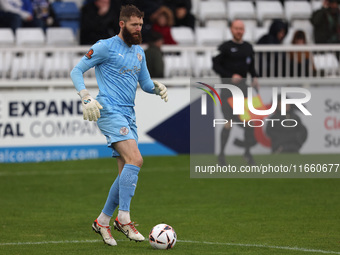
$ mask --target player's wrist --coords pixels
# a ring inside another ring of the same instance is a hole
[[[90,96],[90,94],[88,90],[86,89],[82,89],[84,90],[79,91],[78,95],[79,95],[81,99],[87,96]]]

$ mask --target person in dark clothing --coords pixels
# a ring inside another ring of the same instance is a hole
[[[160,33],[154,32],[153,31],[149,39],[149,46],[145,51],[146,60],[148,69],[151,77],[154,78],[163,78],[164,76],[164,64],[163,57],[161,49],[161,47],[163,44],[163,37]]]
[[[301,120],[297,114],[294,111],[295,108],[291,107],[291,105],[287,104],[286,109],[286,115],[281,115],[281,97],[279,94],[278,99],[278,105],[277,109],[268,119],[275,119],[279,120],[272,125],[267,125],[266,130],[267,135],[271,138],[271,148],[273,153],[298,153],[307,138],[307,131],[306,127],[302,124]],[[294,127],[284,127],[279,123],[286,119],[291,119],[295,120],[298,124]]]
[[[151,22],[157,18],[155,17],[159,15],[159,13],[160,9],[165,6],[164,5],[163,0],[123,0],[121,5],[125,5],[130,4],[134,5],[139,9],[144,12],[144,23],[142,29],[142,33],[143,43],[147,43],[150,37],[151,37],[152,29],[153,22]]]
[[[169,7],[172,11],[174,15],[175,19],[175,23],[174,26],[185,26],[190,27],[193,31],[195,28],[195,19],[194,15],[191,14],[191,9],[192,7],[191,0],[165,0],[165,5]]]
[[[213,70],[223,78],[229,78],[231,83],[239,87],[242,91],[245,97],[247,97],[247,85],[245,82],[245,78],[247,77],[247,73],[250,73],[253,79],[252,86],[258,90],[257,74],[254,65],[254,51],[252,45],[247,42],[243,41],[244,29],[244,23],[240,20],[234,20],[231,24],[231,32],[233,36],[232,40],[225,42],[221,45],[219,47],[220,54],[213,58]],[[232,95],[230,91],[222,88],[221,95],[222,101],[225,102],[221,108],[225,118],[228,122],[221,131],[221,145],[218,160],[221,165],[226,165],[224,150],[228,140],[231,128],[230,119],[239,120],[238,116],[234,116],[232,108],[227,102]],[[254,160],[250,152],[250,147],[254,145],[253,138],[253,129],[247,126],[244,131],[245,133],[245,138],[244,142],[245,152],[244,157],[248,164],[255,164]]]
[[[80,37],[80,45],[91,45],[95,43],[101,39],[106,39],[111,37],[119,33],[119,21],[120,1],[114,0],[96,0],[93,2],[91,2],[83,6],[81,12]]]
[[[312,73],[311,74],[315,71],[315,67],[314,67],[311,53],[307,51],[297,51],[299,52],[294,51],[296,52],[291,52],[289,53],[290,59],[290,76],[292,77],[296,76],[301,77],[306,76],[307,78],[310,74],[310,64]],[[292,41],[292,45],[305,45],[307,44],[305,32],[302,30],[297,30],[294,34]]]
[[[340,15],[339,8],[337,0],[324,0],[322,8],[313,12],[311,19],[312,24],[314,29],[314,40],[316,44],[325,44],[340,43]]]
[[[288,32],[288,25],[286,22],[279,19],[274,19],[270,27],[269,33],[263,36],[258,40],[257,44],[281,44]],[[279,54],[277,51],[272,53],[266,53],[266,70],[263,70],[263,60],[262,53],[259,54],[259,76],[265,76],[267,77],[272,76],[279,77]],[[282,60],[281,66],[282,68],[282,75],[286,74],[285,73],[285,54],[281,54]],[[271,58],[271,54],[274,54],[274,63],[272,63]]]

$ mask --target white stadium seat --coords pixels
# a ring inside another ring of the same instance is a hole
[[[35,46],[39,46],[44,45],[45,41],[45,36],[43,30],[40,28],[18,28],[16,31],[16,44],[20,46],[30,46],[28,45]]]
[[[57,77],[64,78],[68,77],[72,67],[71,63],[72,64],[71,60],[73,56],[63,51],[57,51],[50,55],[45,58],[45,63],[43,69],[43,76],[45,79]],[[53,27],[47,29],[46,38],[47,36],[47,46],[71,46],[75,45],[76,41],[74,34],[71,28]]]
[[[227,15],[226,6],[224,1],[201,1],[199,7],[199,18],[202,23],[203,23],[207,20],[212,19],[227,19]]]
[[[12,61],[13,57],[11,52],[7,51],[1,51],[0,58],[0,77],[6,77],[8,76]],[[6,47],[13,46],[15,41],[14,34],[11,28],[0,28],[0,47]]]
[[[11,73],[11,79],[27,78],[25,77],[32,78],[39,78],[44,64],[44,53],[38,50],[36,51],[31,51],[17,56],[13,59]],[[17,46],[25,47],[30,46],[40,47],[45,45],[45,36],[43,30],[40,28],[18,28],[16,31],[16,42]]]
[[[229,1],[227,10],[228,18],[231,21],[235,19],[255,19],[255,10],[254,6],[252,2],[244,1]]]
[[[311,2],[312,8],[313,11],[318,10],[322,8],[322,0],[315,0]]]
[[[225,34],[222,29],[218,28],[204,27],[197,27],[195,31],[196,39],[196,44],[199,45],[205,45],[216,46],[223,42],[225,39]]]
[[[220,28],[222,29],[228,26],[228,24],[227,20],[223,19],[219,20],[207,20],[205,23],[205,27],[211,27]]]
[[[70,46],[75,45],[76,41],[76,39],[73,32],[71,28],[61,27],[51,27],[47,29],[46,34],[47,45],[51,45]]]
[[[192,75],[191,62],[191,57],[189,53],[187,52],[183,52],[179,54],[173,54],[165,55],[164,58],[164,66],[165,64],[164,70],[164,74],[166,78],[173,77],[186,76],[190,76]]]
[[[180,45],[192,45],[195,43],[195,39],[193,30],[192,29],[188,27],[183,26],[181,27],[171,27],[171,34],[174,40]]]
[[[313,57],[314,65],[317,71],[324,71],[325,73],[325,75],[332,75],[338,73],[339,67],[339,63],[334,53],[326,53],[324,54],[317,54],[313,55]]]
[[[254,43],[258,43],[256,42],[263,36],[268,33],[268,28],[264,27],[258,27],[254,29],[253,33],[253,37]]]
[[[278,1],[257,1],[256,4],[256,12],[257,20],[262,24],[263,21],[265,20],[277,18],[284,18],[284,13],[282,4]]]
[[[287,21],[291,22],[294,19],[308,19],[310,18],[312,13],[312,9],[310,3],[306,1],[286,1],[285,4],[285,14]]]

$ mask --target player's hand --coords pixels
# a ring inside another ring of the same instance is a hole
[[[160,95],[162,99],[166,102],[168,101],[168,98],[167,89],[165,85],[157,81],[153,81],[153,82],[155,86],[154,90],[156,95]]]
[[[98,101],[91,97],[91,96],[87,90],[86,89],[79,91],[79,95],[80,95],[83,108],[83,116],[84,120],[95,121],[97,121],[100,116],[100,109],[104,109],[103,108],[99,103]]]

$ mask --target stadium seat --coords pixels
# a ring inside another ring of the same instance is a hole
[[[193,45],[195,40],[194,33],[192,29],[191,28],[182,26],[183,27],[171,27],[171,34],[174,40],[180,45]]]
[[[43,30],[40,28],[18,28],[16,31],[16,44],[19,46],[29,46],[27,45],[39,46],[44,45],[45,41],[45,36]]]
[[[253,34],[253,39],[255,43],[263,36],[268,33],[268,28],[264,27],[258,27],[254,29]]]
[[[318,72],[323,71],[325,75],[334,75],[339,73],[339,63],[334,53],[326,53],[324,54],[317,54],[313,55],[313,59],[315,68]]]
[[[12,30],[13,29],[7,28],[0,28],[0,45],[4,46],[5,45],[9,46],[14,44],[15,38],[14,39],[14,34]]]
[[[261,25],[264,20],[278,18],[282,18],[284,17],[284,13],[283,8],[280,2],[278,1],[257,1],[256,4],[256,13],[257,19]]]
[[[71,69],[71,60],[72,56],[69,52],[61,51],[55,51],[45,58],[45,63],[43,69],[43,78],[47,79],[56,77],[61,78],[61,77],[65,78],[69,76],[69,73]],[[71,46],[75,45],[76,40],[72,30],[69,28],[52,27],[47,29],[46,35],[47,39],[47,45],[52,46]]]
[[[182,52],[178,54],[170,54],[164,55],[164,74],[166,78],[173,77],[178,77],[183,76],[181,77],[187,76],[191,76],[192,72],[190,60],[190,53],[188,52]]]
[[[203,53],[198,53],[194,56],[193,61],[194,61],[193,66],[193,70],[195,78],[196,77],[210,77],[215,76],[216,78],[217,74],[213,71],[212,66],[212,56],[210,52],[205,52]]]
[[[206,20],[211,19],[227,19],[227,15],[225,2],[223,1],[201,1],[199,7],[199,17],[200,21],[204,24]]]
[[[254,6],[252,2],[244,1],[229,1],[228,4],[227,13],[229,21],[231,21],[235,19],[255,19],[255,10]]]
[[[311,1],[312,9],[314,11],[322,8],[322,1],[320,0],[313,0],[315,1]]]
[[[52,8],[55,14],[56,21],[60,24],[61,27],[71,27],[76,35],[79,28],[80,11],[75,2],[72,1],[70,2],[57,1],[52,3]]]
[[[46,33],[46,37],[47,45],[53,45],[68,46],[75,45],[76,43],[76,39],[72,31],[73,30],[69,28],[59,27],[51,27],[47,29]]]
[[[219,28],[223,28],[222,29],[227,27],[228,25],[228,24],[227,20],[223,19],[219,20],[207,20],[205,23],[205,27]]]
[[[285,16],[288,22],[289,21],[290,22],[294,19],[308,19],[311,17],[312,11],[310,3],[306,1],[286,1],[285,4],[284,8],[285,10]]]
[[[196,37],[196,41],[197,45],[205,45],[216,46],[223,42],[225,39],[225,34],[220,28],[202,27],[197,27],[195,33]]]
[[[40,73],[42,69],[44,61],[44,53],[38,50],[33,51],[25,52],[25,51],[14,58],[12,63],[11,76],[12,79],[16,79],[24,77],[35,78],[40,77]],[[18,28],[16,31],[16,45],[24,47],[27,46],[33,46],[40,47],[45,45],[45,36],[41,28]]]
[[[11,67],[12,57],[12,53],[8,51],[1,51],[0,58],[0,77],[6,77],[9,75],[9,71]],[[13,31],[9,28],[0,28],[0,46],[3,47],[9,47],[14,45],[15,40]]]

